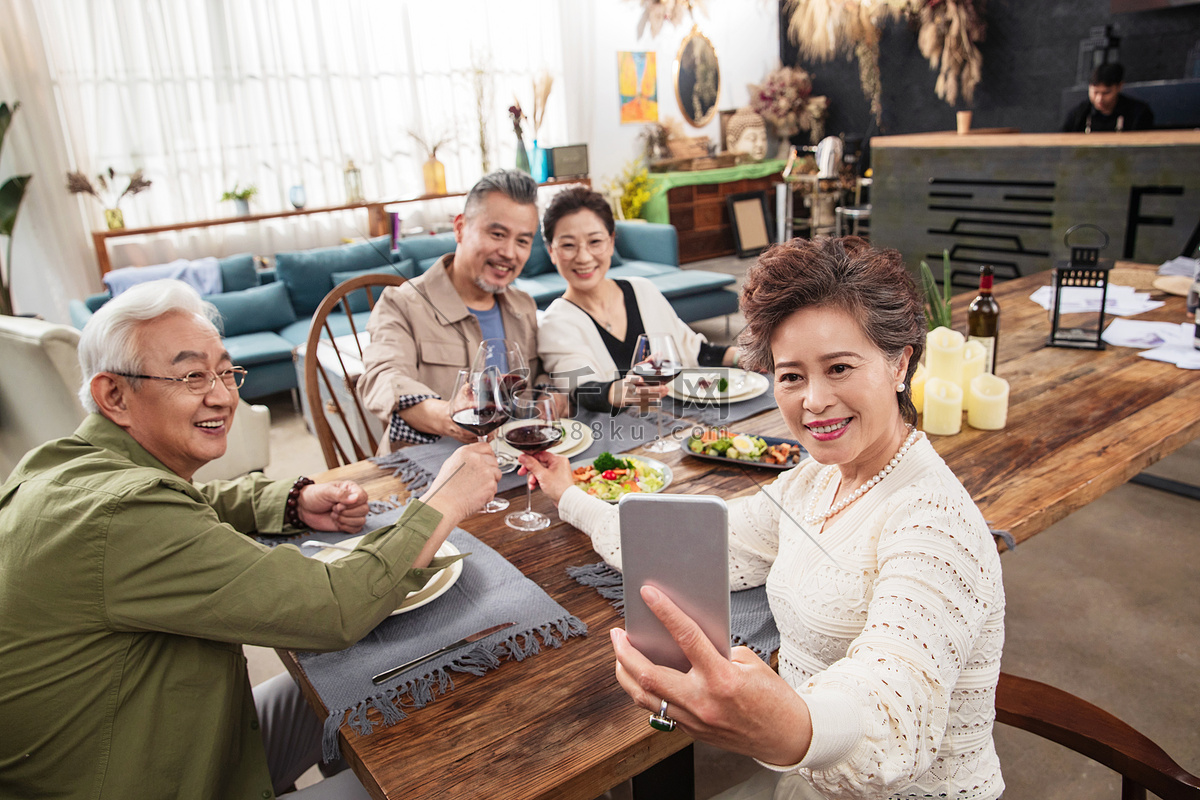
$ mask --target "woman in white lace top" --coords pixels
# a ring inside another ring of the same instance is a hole
[[[1003,641],[1004,597],[998,553],[987,526],[967,492],[919,431],[908,385],[924,346],[925,325],[920,299],[898,252],[874,250],[858,238],[793,241],[767,250],[748,274],[741,301],[748,325],[741,341],[744,362],[774,374],[777,403],[793,435],[813,456],[753,496],[730,501],[731,576],[735,590],[765,584],[781,637],[778,675],[744,647],[726,661],[667,598],[649,588],[642,595],[684,647],[694,667],[686,674],[653,665],[632,647],[622,630],[612,631],[619,681],[638,705],[657,712],[667,700],[670,714],[694,738],[754,757],[782,777],[767,798],[829,797],[994,799],[1004,787],[992,738],[995,693]],[[559,508],[561,517],[590,535],[597,551],[609,563],[620,568],[617,509],[573,487],[566,460],[545,454],[521,458]]]

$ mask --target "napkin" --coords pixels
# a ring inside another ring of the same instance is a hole
[[[1160,275],[1180,275],[1188,277],[1194,277],[1200,270],[1200,259],[1191,258],[1183,256],[1179,256],[1161,264],[1157,272]]]
[[[561,647],[568,638],[587,634],[586,624],[571,614],[497,552],[464,530],[455,529],[448,539],[464,554],[462,575],[444,595],[429,604],[383,620],[371,633],[346,650],[324,653],[298,652],[297,659],[329,712],[324,728],[323,752],[326,762],[338,756],[337,733],[344,721],[361,735],[370,735],[376,726],[368,716],[370,708],[380,712],[385,727],[406,719],[405,708],[420,708],[453,689],[452,671],[481,675],[508,660],[521,660],[539,653],[543,647]],[[477,643],[440,655],[378,686],[371,682],[374,675],[428,653],[475,632],[506,621],[518,624]],[[368,530],[395,522],[403,511],[402,507],[369,519]]]
[[[1152,348],[1139,353],[1141,357],[1174,364],[1178,367],[1186,369],[1200,369],[1200,351],[1194,348],[1195,326],[1191,323],[1176,323],[1140,321],[1117,319],[1104,331],[1102,338],[1107,344],[1140,348]]]

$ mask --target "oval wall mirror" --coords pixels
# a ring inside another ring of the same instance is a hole
[[[699,31],[698,27],[693,26],[692,30],[683,40],[678,51],[674,66],[674,80],[676,96],[681,113],[690,125],[700,127],[710,121],[716,113],[720,87],[720,75],[717,55],[711,41]]]

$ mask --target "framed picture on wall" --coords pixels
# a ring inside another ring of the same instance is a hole
[[[754,257],[771,244],[771,230],[769,205],[766,191],[760,191],[732,194],[727,197],[727,205],[729,217],[734,236],[734,243],[738,258]]]
[[[658,118],[656,61],[656,52],[618,51],[618,68],[620,115],[621,124],[656,122]]]

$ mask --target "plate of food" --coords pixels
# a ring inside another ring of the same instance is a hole
[[[586,459],[571,463],[575,479],[575,485],[592,495],[611,503],[616,503],[623,495],[633,493],[655,493],[663,491],[671,483],[673,476],[670,466],[656,460],[642,456],[632,456],[616,457],[606,451],[593,459]]]
[[[421,589],[411,592],[390,615],[394,616],[426,605],[444,594],[457,582],[463,571],[464,561],[460,559],[441,571]],[[348,555],[351,551],[342,547],[355,548],[363,537],[359,536],[340,542],[338,548],[323,548],[311,557],[330,564]],[[436,556],[455,556],[461,553],[452,542],[445,541],[437,551]]]
[[[769,379],[761,374],[734,368],[721,368],[710,370],[689,370],[677,377],[668,387],[668,395],[678,400],[696,403],[716,403],[737,402],[752,399],[763,394],[769,389],[770,383]]]
[[[547,451],[569,458],[586,450],[591,446],[594,440],[593,430],[585,423],[579,420],[571,419],[564,419],[559,421],[564,433],[562,439]],[[516,458],[520,453],[504,441],[503,434],[505,427],[518,423],[510,421],[500,428],[497,434],[494,446],[498,454]]]
[[[708,428],[699,436],[692,436],[683,443],[683,451],[689,455],[712,460],[780,470],[789,469],[799,464],[809,453],[794,440],[775,437],[756,436],[742,433],[735,434],[724,428]]]

